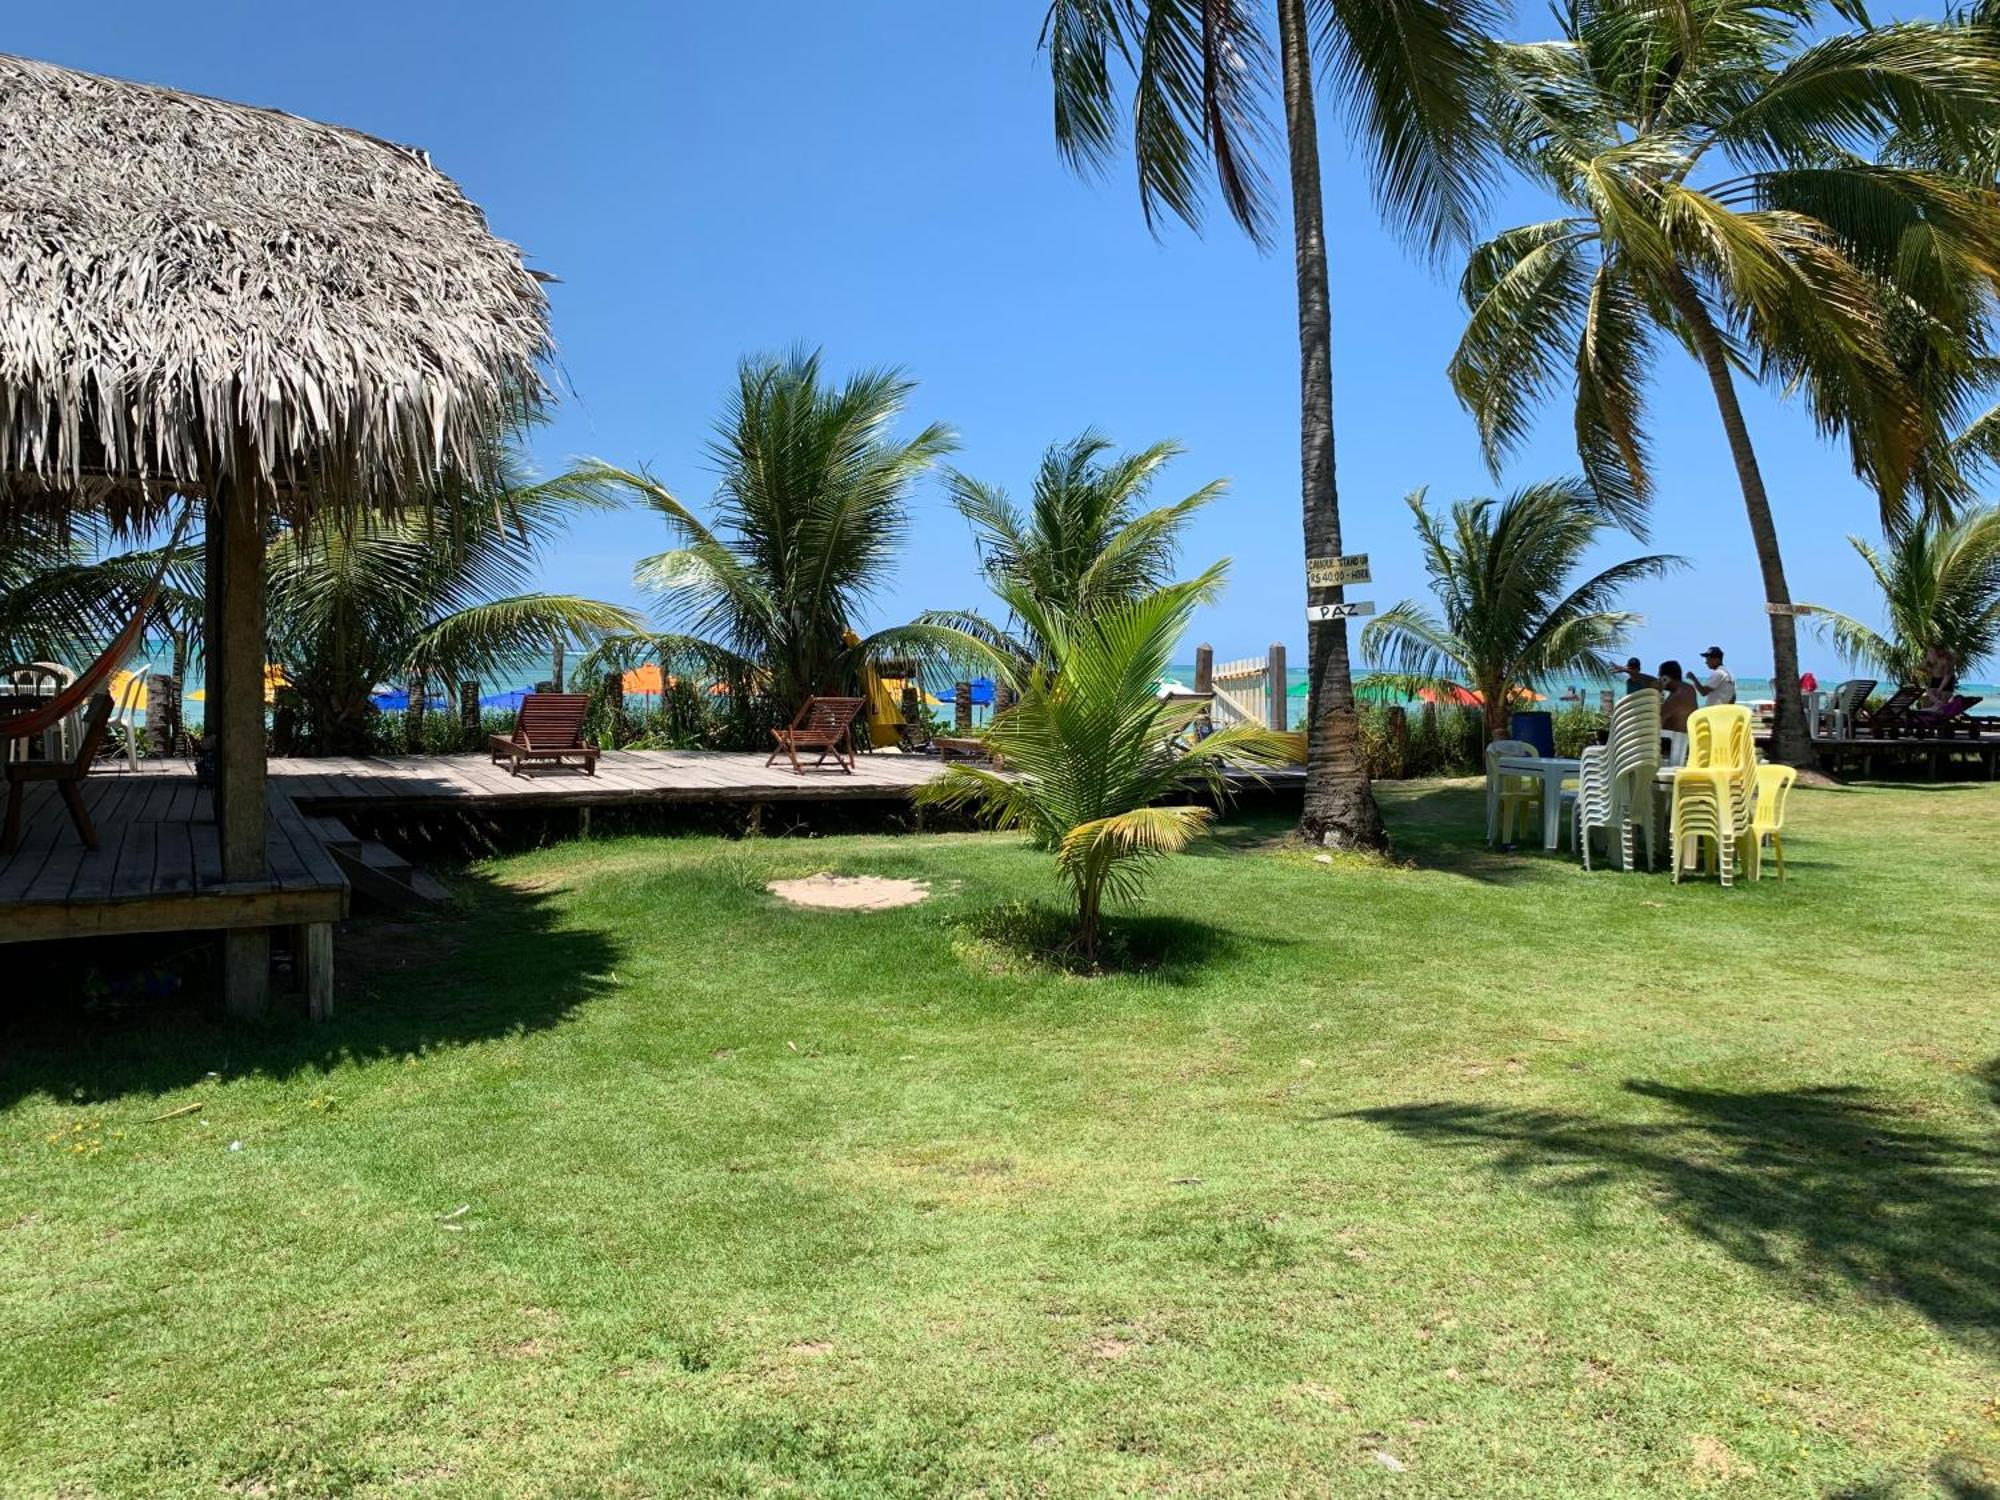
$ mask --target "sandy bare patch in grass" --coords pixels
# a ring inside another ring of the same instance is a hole
[[[791,904],[816,909],[854,911],[886,910],[919,904],[930,896],[929,881],[869,876],[847,876],[821,872],[804,878],[772,881],[766,887],[768,891]]]

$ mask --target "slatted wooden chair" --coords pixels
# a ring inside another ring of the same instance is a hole
[[[852,742],[852,727],[866,700],[859,697],[812,697],[804,704],[788,727],[772,731],[777,744],[766,763],[768,768],[781,754],[789,757],[794,774],[803,775],[806,768],[800,763],[798,751],[818,750],[819,754],[811,768],[818,769],[830,753],[843,773],[852,774],[855,768],[855,754]]]
[[[594,776],[600,748],[582,740],[582,727],[590,702],[589,695],[531,693],[524,696],[518,711],[516,728],[512,735],[492,735],[488,743],[493,763],[510,762],[512,775],[519,776],[524,765],[536,763],[561,764],[565,758],[580,758],[585,772]]]
[[[23,801],[27,782],[36,781],[55,783],[81,840],[89,850],[98,848],[97,834],[81,799],[80,784],[86,777],[104,739],[114,704],[109,693],[100,693],[91,698],[84,716],[82,733],[75,754],[67,760],[17,761],[5,765],[8,794],[4,839],[0,839],[0,850],[10,854],[18,849]]]
[[[1856,736],[1868,738],[1894,738],[1910,733],[1911,716],[1921,695],[1921,689],[1913,684],[1903,684],[1877,708],[1861,710],[1857,720]]]

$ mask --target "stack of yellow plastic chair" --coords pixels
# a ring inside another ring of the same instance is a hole
[[[1751,815],[1755,789],[1755,766],[1751,711],[1744,705],[1728,705],[1698,710],[1689,717],[1687,764],[1674,772],[1670,829],[1676,884],[1680,879],[1691,846],[1706,838],[1712,844],[1711,867],[1718,869],[1722,885],[1732,886],[1738,858],[1751,857]]]
[[[1772,845],[1780,881],[1785,878],[1782,834],[1788,797],[1797,775],[1796,769],[1788,766],[1765,764],[1756,767],[1756,788],[1750,836],[1748,843],[1753,878],[1762,879],[1762,847],[1767,839]]]

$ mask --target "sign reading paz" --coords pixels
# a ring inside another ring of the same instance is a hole
[[[1814,613],[1814,606],[1806,604],[1780,604],[1767,602],[1764,609],[1768,616],[1806,616]]]
[[[1371,582],[1368,554],[1353,554],[1339,557],[1308,559],[1306,565],[1308,588],[1322,588]]]
[[[1350,602],[1309,605],[1306,610],[1306,617],[1309,622],[1320,622],[1370,616],[1375,613],[1375,605],[1371,600]]]

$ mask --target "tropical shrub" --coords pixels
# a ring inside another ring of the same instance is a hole
[[[1950,523],[1922,517],[1892,533],[1885,552],[1856,536],[1848,540],[1867,565],[1882,597],[1886,629],[1880,632],[1856,617],[1821,605],[1812,605],[1814,627],[1831,640],[1844,659],[1897,683],[1917,682],[1925,652],[1935,646],[1947,652],[1961,674],[1969,676],[2000,647],[2000,507],[1971,512]]]
[[[1511,711],[1523,693],[1569,676],[1610,677],[1610,656],[1639,617],[1613,607],[1626,584],[1679,567],[1680,558],[1655,554],[1628,559],[1576,582],[1574,573],[1609,521],[1591,487],[1572,478],[1528,486],[1499,501],[1480,499],[1455,502],[1447,524],[1427,509],[1423,490],[1409,497],[1439,613],[1404,599],[1371,622],[1361,637],[1362,651],[1386,667],[1370,683],[1412,697],[1425,691],[1442,703],[1472,692],[1483,702],[1487,739],[1503,737]]]
[[[996,658],[1020,695],[1013,707],[998,714],[983,735],[1001,770],[953,763],[917,794],[923,803],[971,811],[998,827],[1023,829],[1037,846],[1054,854],[1058,875],[1074,897],[1074,947],[1087,960],[1096,956],[1105,900],[1136,900],[1150,864],[1185,847],[1208,824],[1214,809],[1188,799],[1202,795],[1212,803],[1225,795],[1224,763],[1255,767],[1282,764],[1292,756],[1291,737],[1253,726],[1230,726],[1198,741],[1192,735],[1203,705],[1164,701],[1155,690],[1197,605],[1220,584],[1221,565],[1202,575],[1081,616],[1046,608],[1023,589],[1004,590],[1003,599],[1047,650],[1048,659],[1017,675],[1009,658]]]

